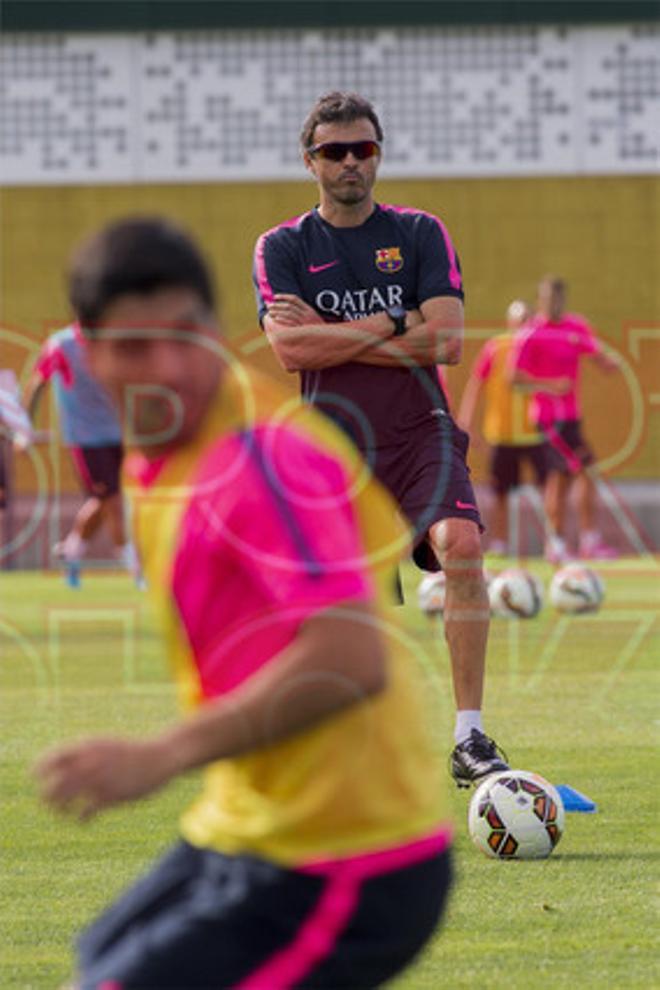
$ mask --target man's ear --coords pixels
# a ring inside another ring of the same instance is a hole
[[[315,179],[317,178],[314,160],[312,156],[306,151],[303,154],[303,160],[306,168],[311,174]]]

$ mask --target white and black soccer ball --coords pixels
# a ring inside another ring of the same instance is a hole
[[[430,616],[440,615],[444,612],[446,597],[446,576],[444,571],[426,573],[420,582],[417,589],[417,597],[420,610]],[[483,573],[487,589],[489,587],[494,577],[493,573],[485,569]]]
[[[441,615],[445,607],[446,587],[446,577],[443,571],[426,573],[419,584],[417,590],[418,605],[422,612],[429,616]]]
[[[519,770],[507,770],[487,777],[476,790],[470,803],[468,815],[469,833],[476,846],[489,857],[503,859],[541,859],[549,856],[561,838],[564,828],[564,807],[560,796],[555,787],[537,773]]]
[[[557,610],[566,614],[576,614],[594,612],[598,610],[604,599],[604,585],[599,575],[588,567],[578,563],[573,563],[563,567],[554,574],[550,586],[550,600]]]
[[[496,616],[504,618],[534,618],[543,607],[544,591],[542,583],[536,576],[521,568],[509,568],[499,573],[490,583],[488,590],[491,612]]]

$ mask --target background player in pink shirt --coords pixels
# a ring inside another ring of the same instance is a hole
[[[458,414],[459,425],[470,434],[471,442],[489,447],[489,479],[493,500],[489,529],[491,554],[505,555],[508,549],[509,495],[521,484],[521,471],[525,464],[533,471],[535,482],[540,487],[544,486],[548,470],[548,445],[530,417],[530,398],[511,384],[511,363],[519,337],[526,327],[531,315],[528,305],[519,298],[510,304],[506,312],[507,332],[489,338],[479,352],[464,390]],[[484,397],[482,427],[477,427],[477,409],[482,393]]]
[[[584,558],[611,556],[617,553],[603,543],[595,523],[596,494],[594,480],[588,470],[594,461],[593,452],[582,435],[581,422],[582,417],[579,393],[581,361],[584,356],[590,357],[602,369],[609,372],[618,369],[618,363],[606,354],[587,321],[582,316],[566,311],[567,284],[559,277],[547,274],[538,286],[538,310],[531,322],[529,331],[522,339],[515,358],[514,384],[533,392],[532,417],[550,443],[549,475],[546,485],[546,508],[550,529],[546,547],[546,557],[557,564],[568,557],[565,533],[565,519],[568,497],[572,481],[576,478],[580,534],[579,553]]]

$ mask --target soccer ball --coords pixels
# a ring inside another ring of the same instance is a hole
[[[503,571],[494,578],[490,584],[488,590],[491,610],[494,615],[505,618],[531,618],[537,615],[543,604],[544,593],[542,584],[537,577],[522,569],[511,568]]]
[[[445,605],[446,585],[446,577],[443,571],[425,573],[418,587],[417,592],[418,603],[421,611],[430,616],[438,615],[442,613]]]
[[[560,795],[551,784],[538,774],[520,770],[507,770],[487,777],[476,790],[469,805],[468,822],[470,836],[477,847],[490,857],[504,859],[536,859],[548,857],[561,838],[564,827],[564,808]]]
[[[435,616],[444,613],[446,594],[446,576],[444,571],[426,573],[417,588],[418,603],[420,610],[429,616]],[[484,569],[484,579],[488,588],[493,579],[493,574]]]
[[[575,614],[597,611],[604,598],[604,585],[599,576],[589,568],[580,564],[569,564],[557,571],[553,577],[550,587],[550,598],[553,605],[562,613]]]

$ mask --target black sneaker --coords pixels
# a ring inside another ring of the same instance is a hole
[[[469,738],[455,747],[450,756],[450,772],[458,787],[466,788],[489,775],[510,769],[505,761],[506,755],[499,751],[496,743],[482,732],[473,727]]]

